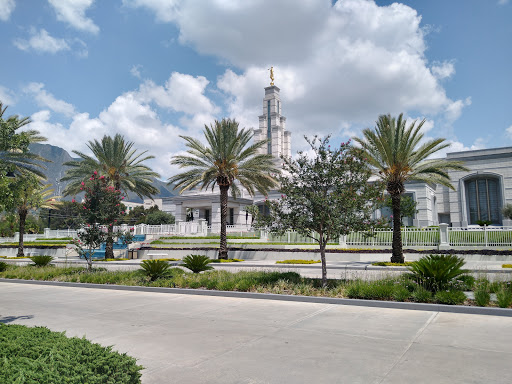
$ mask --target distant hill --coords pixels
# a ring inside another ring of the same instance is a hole
[[[52,185],[55,191],[55,194],[61,194],[68,182],[61,182],[60,180],[65,174],[67,167],[63,165],[66,162],[75,160],[67,151],[60,147],[48,144],[43,144],[35,143],[30,145],[30,151],[52,161],[51,163],[42,163],[46,168],[44,172],[47,178],[48,183]],[[153,196],[156,198],[168,197],[176,195],[166,183],[155,178],[152,183],[160,190],[160,194]],[[140,198],[133,193],[129,193],[126,201],[137,202],[143,202]],[[71,196],[64,198],[66,200],[71,200]]]

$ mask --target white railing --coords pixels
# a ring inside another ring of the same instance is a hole
[[[481,246],[485,247],[492,246],[512,246],[512,227],[500,227],[492,226],[476,227],[470,226],[468,227],[456,227],[448,228],[448,241],[451,246]]]

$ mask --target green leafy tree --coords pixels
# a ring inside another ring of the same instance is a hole
[[[58,211],[51,209],[41,209],[39,212],[39,217],[47,228],[54,229],[58,229],[79,228],[83,221],[81,216],[83,210],[80,204],[73,200],[74,201],[62,201]]]
[[[147,156],[146,151],[137,153],[133,142],[126,142],[122,135],[116,134],[113,138],[106,135],[99,141],[90,141],[87,146],[92,151],[93,157],[78,151],[72,151],[81,158],[64,164],[69,167],[62,181],[70,181],[64,191],[64,195],[75,195],[79,193],[83,182],[87,180],[96,170],[100,175],[104,176],[111,186],[126,193],[133,192],[140,197],[150,197],[160,191],[152,184],[155,177],[160,177],[158,173],[152,171],[144,162],[154,158],[154,156]],[[106,258],[113,258],[113,235],[110,228],[109,238],[106,245]]]
[[[34,176],[18,176],[8,185],[12,192],[13,198],[6,207],[9,210],[14,212],[18,215],[19,233],[19,242],[17,256],[20,257],[24,256],[24,242],[25,226],[28,213],[32,210],[40,208],[47,208],[58,209],[60,202],[56,200],[61,197],[53,195],[53,189],[47,189],[47,187],[41,184],[40,179]]]
[[[376,208],[374,202],[379,200],[382,193],[381,183],[369,183],[372,171],[357,151],[348,143],[342,143],[340,147],[331,149],[328,143],[330,138],[320,139],[316,137],[312,140],[306,138],[314,154],[309,156],[301,152],[296,160],[284,159],[284,172],[279,179],[282,198],[275,201],[267,201],[269,216],[257,215],[256,226],[265,226],[272,233],[283,234],[289,230],[293,230],[306,237],[310,237],[318,243],[322,262],[322,282],[325,287],[327,283],[327,272],[325,251],[328,242],[355,231],[367,231],[373,227],[372,214]]]
[[[146,224],[151,225],[173,224],[175,223],[175,218],[172,214],[161,211],[155,211],[157,212],[149,213],[146,217]]]
[[[88,269],[90,271],[92,270],[93,260],[93,256],[96,249],[100,247],[102,243],[106,241],[108,234],[97,224],[88,224],[84,226],[78,231],[77,236],[78,238],[72,240],[71,243],[74,247],[80,257],[85,259],[87,263]]]
[[[160,211],[157,205],[151,207],[147,209],[141,205],[142,206],[137,206],[130,210],[127,215],[123,216],[120,221],[122,224],[135,225],[141,224],[145,224],[148,216],[153,213]],[[124,210],[126,211],[126,206]]]
[[[401,225],[403,225],[403,218],[408,217],[413,218],[418,211],[417,208],[417,202],[411,197],[406,195],[402,195],[400,201],[400,213]],[[392,200],[390,196],[385,196],[384,202],[382,206],[392,209]]]
[[[510,220],[512,220],[512,204],[506,204],[503,208],[502,212],[504,217],[505,217]]]
[[[229,190],[234,198],[240,195],[240,189],[239,185],[246,189],[252,197],[256,190],[266,196],[269,190],[276,186],[276,181],[272,175],[279,173],[270,155],[264,154],[258,154],[258,150],[266,145],[266,140],[249,145],[253,135],[251,130],[239,129],[239,123],[230,119],[223,119],[205,127],[204,132],[208,145],[204,145],[198,140],[191,137],[181,136],[186,142],[188,155],[174,156],[170,163],[181,168],[189,168],[189,170],[169,178],[169,184],[174,183],[180,192],[198,187],[204,189],[219,187],[220,191],[221,223],[219,259],[228,259],[226,235],[228,194]]]
[[[26,127],[31,122],[29,117],[21,118],[15,115],[4,117],[7,107],[0,102],[0,186],[4,188],[9,181],[3,179],[8,175],[12,177],[22,174],[26,174],[35,175],[43,178],[44,174],[42,173],[43,167],[40,162],[49,161],[29,151],[29,144],[39,142],[46,141],[46,138],[42,137],[37,130],[30,130],[18,131],[22,128]]]
[[[376,175],[386,184],[386,189],[392,200],[393,217],[401,217],[400,206],[401,196],[405,190],[405,182],[409,180],[419,181],[431,184],[440,184],[453,189],[448,173],[449,170],[469,170],[460,162],[443,159],[427,159],[432,155],[451,145],[442,138],[429,140],[422,142],[424,135],[421,130],[425,120],[416,125],[416,120],[408,126],[406,121],[401,113],[397,119],[387,115],[381,115],[377,121],[375,129],[363,129],[363,138],[354,138],[361,146],[365,157],[374,170]],[[399,220],[393,220],[393,237],[391,262],[404,263],[401,233],[401,224]]]

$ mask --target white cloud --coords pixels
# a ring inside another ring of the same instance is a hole
[[[140,88],[138,95],[143,102],[155,102],[158,106],[189,114],[204,113],[216,113],[218,109],[205,94],[206,87],[208,86],[209,82],[205,77],[201,76],[194,77],[189,75],[173,72],[167,81],[164,86],[157,85],[153,82],[149,80],[143,83]]]
[[[142,65],[133,65],[131,69],[130,70],[130,74],[135,77],[139,79],[141,79],[141,75],[140,70],[142,67]]]
[[[70,47],[66,40],[52,37],[45,29],[41,29],[38,33],[35,29],[31,29],[31,36],[28,40],[24,39],[15,39],[13,42],[16,47],[24,51],[34,50],[41,53],[56,53],[60,51],[70,50]]]
[[[498,0],[498,4],[501,5],[503,5],[508,4],[509,0]]]
[[[15,8],[16,5],[14,0],[0,0],[0,19],[1,21],[5,21],[9,20],[11,14]]]
[[[58,20],[66,23],[79,30],[96,34],[99,32],[99,27],[95,25],[92,19],[86,17],[85,12],[91,7],[95,0],[48,0],[50,4],[55,10]]]
[[[12,105],[14,104],[16,99],[16,94],[15,96],[14,92],[7,88],[0,85],[0,102],[2,102],[4,106]]]
[[[44,108],[48,108],[57,113],[62,114],[68,117],[72,116],[76,113],[73,105],[62,100],[55,98],[52,94],[47,92],[44,88],[44,84],[32,82],[27,85],[23,90],[32,96],[39,106]]]
[[[435,62],[432,67],[431,69],[433,74],[436,78],[441,79],[448,78],[455,74],[455,69],[453,61],[446,61],[441,63],[439,62]]]
[[[506,129],[507,136],[508,135],[512,140],[512,125],[510,126]]]
[[[141,7],[145,7],[155,12],[158,21],[165,22],[169,22],[174,21],[177,13],[180,1],[178,0],[123,0],[123,5],[136,8]]]
[[[445,117],[447,120],[449,124],[450,124],[457,120],[460,116],[464,107],[471,105],[472,102],[470,97],[469,97],[464,100],[459,100],[452,102],[448,104],[445,110]]]

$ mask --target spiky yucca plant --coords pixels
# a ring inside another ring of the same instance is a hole
[[[422,120],[417,126],[415,121],[408,126],[406,120],[401,113],[397,119],[388,115],[381,115],[377,121],[375,129],[363,129],[363,138],[353,138],[362,146],[363,154],[374,169],[376,174],[386,185],[386,189],[392,200],[393,222],[393,237],[391,262],[404,263],[401,234],[400,209],[401,195],[405,192],[405,181],[419,181],[431,184],[440,184],[453,189],[448,173],[449,170],[458,170],[467,171],[468,169],[460,162],[443,159],[427,159],[432,155],[451,145],[442,138],[429,140],[422,143],[423,135],[421,129],[426,120]]]

